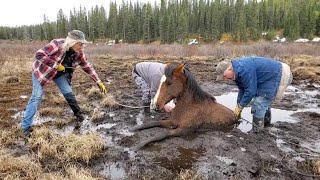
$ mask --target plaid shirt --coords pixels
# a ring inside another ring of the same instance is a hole
[[[65,40],[66,39],[56,39],[51,41],[51,42],[41,49],[37,51],[35,56],[36,60],[34,61],[32,69],[35,76],[43,87],[45,85],[48,83],[56,76],[57,72],[56,68],[63,60],[62,56],[63,57],[65,53],[62,49],[62,46]],[[85,56],[84,52],[80,51],[82,52],[77,53],[73,61],[72,66],[74,68],[78,65],[80,65],[83,70],[96,82],[101,82],[97,74],[92,66],[87,60]]]

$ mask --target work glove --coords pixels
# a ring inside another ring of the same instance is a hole
[[[102,83],[104,82],[99,82],[98,85],[101,92],[105,94],[107,93],[107,90],[104,84]]]
[[[56,69],[58,70],[56,71],[65,71],[65,67],[63,65],[59,64]]]
[[[240,119],[241,117],[242,110],[243,108],[239,105],[237,105],[234,111],[234,115],[235,114],[237,119]]]

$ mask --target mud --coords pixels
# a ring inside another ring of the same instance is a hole
[[[182,137],[175,137],[151,144],[143,149],[136,152],[130,150],[135,144],[166,130],[161,128],[149,129],[134,133],[128,132],[129,128],[147,121],[164,119],[169,114],[161,113],[154,114],[140,109],[133,109],[121,107],[107,108],[100,107],[99,100],[93,100],[89,102],[92,109],[98,108],[100,112],[104,112],[103,118],[95,123],[90,121],[91,116],[88,112],[86,119],[83,123],[80,132],[98,131],[105,140],[107,148],[105,152],[98,158],[91,160],[87,166],[92,170],[95,175],[113,179],[172,179],[177,178],[182,170],[187,169],[195,171],[204,179],[250,179],[254,178],[271,179],[312,179],[313,172],[307,165],[313,160],[319,158],[320,150],[320,107],[319,84],[296,83],[289,87],[282,102],[273,104],[272,116],[273,126],[258,134],[246,133],[251,129],[251,124],[247,122],[241,122],[239,126],[227,132],[211,130]],[[130,77],[133,60],[126,60],[118,61],[107,59],[97,59],[95,63],[101,65],[96,68],[101,79],[108,79],[110,91],[120,103],[139,107],[141,93],[135,86]],[[213,68],[216,62],[200,61],[190,61],[190,68],[203,89],[216,97],[218,101],[230,108],[234,108],[237,90],[235,85],[216,83]],[[84,93],[84,89],[91,87],[88,78],[78,78],[85,74],[77,73],[75,79],[74,85],[76,93]],[[21,111],[26,103],[25,97],[18,100],[22,105],[16,106],[6,104],[10,107],[16,108],[10,111],[13,122],[18,122],[21,117]],[[53,130],[61,135],[73,133],[74,124],[70,123],[58,128],[54,123],[49,125]],[[250,108],[244,109],[244,118],[251,122]],[[72,116],[69,109],[65,108],[65,118],[71,118]],[[45,101],[43,106],[50,106],[50,101]],[[27,93],[23,92],[18,94],[24,97]]]

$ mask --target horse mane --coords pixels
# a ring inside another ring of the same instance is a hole
[[[199,102],[202,101],[207,100],[216,101],[216,99],[212,96],[206,92],[201,89],[203,88],[200,87],[195,79],[195,78],[189,70],[189,69],[185,67],[184,70],[184,75],[186,76],[187,80],[187,90],[191,91],[193,93],[194,99],[194,100]],[[168,64],[165,69],[165,76],[168,77],[172,77],[173,73],[173,71],[177,68],[179,64],[173,63],[172,64]]]

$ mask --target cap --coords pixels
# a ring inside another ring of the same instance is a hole
[[[231,63],[230,61],[223,61],[219,62],[216,68],[216,74],[217,76],[216,81],[220,81],[224,79],[224,71],[228,68]]]

